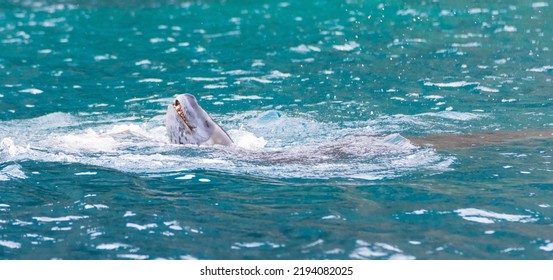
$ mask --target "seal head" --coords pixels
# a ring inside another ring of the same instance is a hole
[[[169,141],[174,144],[185,144],[208,145],[231,145],[233,142],[229,136],[209,115],[198,103],[195,97],[189,94],[181,94],[176,97],[173,103],[168,106],[166,117],[166,125]]]

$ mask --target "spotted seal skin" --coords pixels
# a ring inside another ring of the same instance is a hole
[[[234,144],[232,140],[229,136],[209,115],[198,103],[195,97],[189,94],[181,94],[176,97],[173,103],[168,106],[166,117],[166,125],[169,141],[174,144],[218,145],[224,145],[226,146]]]

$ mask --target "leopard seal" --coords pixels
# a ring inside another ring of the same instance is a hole
[[[173,103],[168,106],[166,117],[166,127],[170,142],[174,144],[217,145],[229,146],[234,144],[234,142],[222,127],[213,120],[210,116],[198,103],[195,97],[190,94],[181,94],[176,97]],[[524,130],[522,131],[503,131],[481,132],[470,134],[441,134],[421,136],[408,136],[404,137],[413,145],[421,147],[429,147],[439,150],[445,150],[469,148],[486,145],[490,145],[527,140],[538,139],[550,139],[553,135],[553,130]]]
[[[166,127],[169,141],[174,144],[211,145],[219,145],[228,146],[233,144],[233,141],[223,128],[213,120],[209,114],[201,107],[194,96],[190,94],[182,94],[175,97],[174,102],[168,106],[166,116]]]

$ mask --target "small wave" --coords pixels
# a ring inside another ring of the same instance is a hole
[[[468,43],[454,43],[453,42],[452,47],[456,48],[460,47],[471,48],[481,47],[482,45],[481,43],[477,42],[470,42]]]
[[[499,91],[499,89],[491,88],[483,86],[477,86],[476,89],[481,91],[483,92],[498,93]]]
[[[476,82],[459,81],[444,83],[436,83],[430,82],[426,81],[428,82],[424,82],[424,86],[432,87],[447,88],[464,88],[468,87],[473,88],[471,87],[476,87],[480,84]]]
[[[539,249],[543,250],[544,251],[549,252],[553,251],[553,243],[546,243],[548,244],[539,247]]]
[[[231,246],[231,249],[239,250],[240,249],[245,249],[264,248],[277,248],[284,247],[284,245],[282,244],[278,244],[271,242],[248,242],[238,243],[238,242]]]
[[[208,82],[221,81],[226,79],[226,77],[187,77],[188,80],[200,82]]]
[[[360,47],[360,46],[357,42],[353,41],[351,41],[343,45],[333,45],[333,48],[339,51],[343,51],[347,52],[352,51]]]
[[[158,227],[157,224],[152,224],[154,223],[143,225],[141,225],[133,223],[127,223],[126,226],[130,228],[134,228],[140,231],[152,228],[156,228]]]
[[[258,95],[232,95],[232,97],[228,98],[224,98],[221,100],[226,101],[232,101],[249,100],[263,100],[264,98]]]
[[[43,93],[43,90],[42,90],[35,88],[30,88],[28,89],[24,89],[19,91],[19,92],[24,93],[29,93],[35,95]]]
[[[296,47],[291,47],[290,50],[294,52],[303,54],[311,52],[321,52],[321,49],[318,47],[310,45],[300,44],[302,45],[300,45]]]
[[[495,223],[497,221],[503,221],[526,223],[535,222],[539,220],[529,215],[518,215],[499,213],[484,210],[473,208],[465,208],[463,209],[458,209],[454,211],[456,213],[464,219],[470,221],[487,224]]]
[[[144,260],[149,258],[149,255],[130,254],[129,254],[118,254],[117,257],[120,258],[125,259],[140,260]]]
[[[121,243],[107,243],[105,244],[100,244],[96,246],[96,249],[101,250],[113,250],[124,249],[132,247],[132,246],[127,244]]]
[[[137,82],[139,83],[159,83],[163,82],[163,80],[158,78],[144,78],[146,79],[142,79]]]
[[[466,112],[444,111],[440,111],[442,112],[432,113],[426,113],[420,114],[420,116],[424,116],[439,117],[439,118],[455,120],[466,121],[472,120],[479,119],[483,117],[483,115],[479,114],[472,113]]]
[[[252,81],[264,84],[269,84],[274,82],[266,78],[254,77],[242,77],[238,79],[238,81],[243,82],[250,82]]]
[[[533,3],[532,4],[532,8],[537,9],[547,7],[550,5],[546,2],[535,2]]]
[[[410,255],[405,254],[402,250],[395,246],[389,244],[378,242],[373,244],[366,242],[362,240],[356,240],[356,248],[349,255],[350,258],[355,259],[401,259],[405,260],[410,259],[415,259],[415,257]]]
[[[11,179],[26,179],[27,177],[23,171],[21,170],[21,166],[17,164],[12,164],[0,169],[0,181],[8,181]]]
[[[78,220],[82,219],[86,219],[89,217],[87,216],[77,216],[69,215],[71,216],[57,217],[35,217],[31,218],[39,222],[62,222]]]
[[[7,240],[0,240],[0,246],[6,247],[12,249],[17,249],[21,248],[21,243]]]
[[[553,67],[552,65],[549,65],[545,66],[539,67],[527,69],[526,71],[531,72],[538,72],[542,73],[545,72],[549,72],[553,71]]]

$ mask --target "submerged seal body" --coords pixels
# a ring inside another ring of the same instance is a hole
[[[169,141],[174,144],[185,144],[208,145],[231,145],[233,142],[229,136],[209,115],[198,103],[195,97],[189,94],[181,94],[176,97],[173,103],[168,106],[166,117],[166,125]]]

